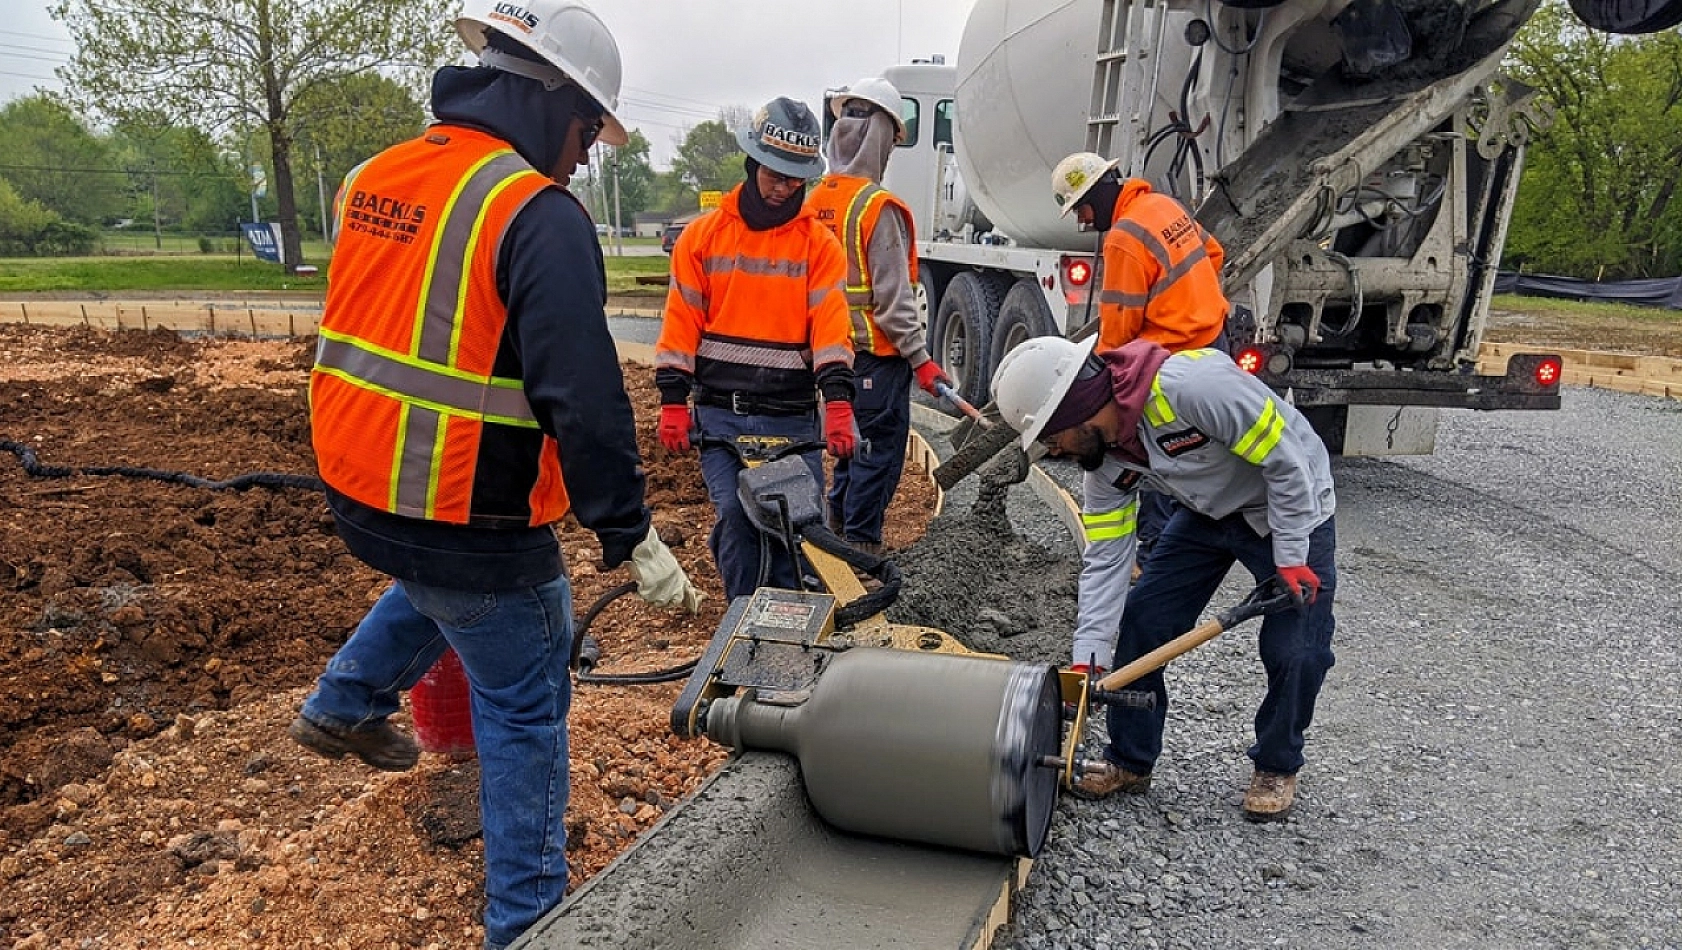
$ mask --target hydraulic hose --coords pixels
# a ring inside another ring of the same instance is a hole
[[[620,597],[637,590],[635,582],[627,582],[609,590],[597,598],[580,618],[575,621],[572,656],[570,662],[579,683],[611,685],[648,685],[675,681],[688,677],[699,661],[692,660],[678,666],[662,670],[621,673],[598,673],[594,671],[600,656],[599,643],[587,634],[590,625],[609,604]]]
[[[40,464],[33,447],[9,440],[0,440],[0,448],[19,457],[26,473],[33,477],[54,478],[89,476],[114,476],[153,479],[203,489],[222,491],[227,490],[242,491],[252,487],[279,489],[299,489],[319,492],[323,490],[322,481],[312,476],[265,472],[245,474],[226,480],[211,480],[185,473],[130,466],[94,466],[75,468]]]

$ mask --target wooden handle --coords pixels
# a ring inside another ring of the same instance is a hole
[[[1120,689],[1141,677],[1162,667],[1175,658],[1218,636],[1225,628],[1218,619],[1211,619],[1107,675],[1096,684],[1097,689],[1112,691]]]

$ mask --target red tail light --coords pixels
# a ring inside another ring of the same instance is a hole
[[[1234,360],[1239,367],[1252,374],[1259,374],[1266,365],[1266,355],[1264,351],[1255,347],[1246,347],[1239,350],[1234,356]]]
[[[1535,381],[1543,387],[1554,387],[1560,383],[1563,368],[1561,358],[1550,356],[1538,362],[1533,372]]]
[[[1065,302],[1069,304],[1085,303],[1088,288],[1093,278],[1094,266],[1091,258],[1085,256],[1063,255],[1060,260],[1060,278]]]

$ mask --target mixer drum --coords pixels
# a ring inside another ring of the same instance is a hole
[[[1061,697],[1054,667],[952,654],[925,654],[893,649],[856,648],[836,655],[815,683],[809,700],[791,707],[753,701],[752,694],[716,701],[707,718],[708,735],[727,746],[783,750],[798,757],[807,794],[818,814],[831,825],[856,833],[989,853],[1035,856],[1046,842],[1060,772],[1039,762],[1060,753]]]

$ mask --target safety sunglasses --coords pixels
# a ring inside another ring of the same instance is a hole
[[[581,140],[583,148],[587,150],[593,146],[605,126],[605,116],[600,114],[594,115],[586,115],[582,113],[575,113],[583,124],[582,136]]]
[[[864,106],[850,105],[843,108],[843,116],[857,118],[867,118],[874,114],[878,110],[871,106]]]
[[[770,178],[772,185],[779,185],[792,190],[797,190],[804,187],[806,179],[784,175],[765,166],[761,166],[763,171]]]

